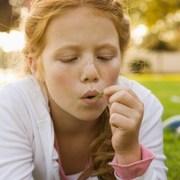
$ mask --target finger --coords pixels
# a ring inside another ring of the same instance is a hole
[[[132,108],[128,108],[130,107],[124,105],[117,102],[113,102],[110,106],[109,110],[110,108],[110,115],[114,114],[112,113],[117,113],[122,115],[128,118],[132,116],[134,114],[134,110]]]
[[[127,106],[131,108],[137,108],[139,101],[138,101],[130,94],[128,94],[130,93],[124,90],[120,90],[122,91],[119,91],[112,95],[109,99],[109,103],[111,104],[115,102],[118,102]]]
[[[139,132],[140,125],[136,121],[132,121],[131,119],[124,116],[120,114],[114,113],[110,116],[110,124],[112,132],[113,133],[118,130],[122,135],[128,134],[130,135],[131,133],[132,135],[137,133],[135,132]]]
[[[127,92],[133,96],[133,97],[139,101],[140,101],[138,96],[129,88],[125,86],[119,85],[112,85],[114,86],[110,86],[104,89],[104,94],[108,97],[109,97],[118,92],[123,90]]]
[[[113,113],[110,117],[110,125],[115,128],[122,129],[120,130],[124,129],[128,129],[129,123],[129,122],[128,118],[122,115],[117,113]]]
[[[121,124],[117,124],[115,125],[123,126],[124,123],[129,123],[129,126],[133,125],[134,126],[139,127],[140,124],[143,116],[143,110],[142,112],[139,110],[133,109],[118,103],[113,103],[110,108],[110,119],[113,118],[111,119],[118,118],[115,120]],[[122,122],[122,119],[125,119],[126,121],[127,122]]]

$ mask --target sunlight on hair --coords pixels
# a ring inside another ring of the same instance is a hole
[[[6,52],[19,51],[23,49],[25,42],[24,36],[23,33],[15,30],[13,30],[8,33],[4,32],[0,32],[0,49],[1,47],[3,51]]]

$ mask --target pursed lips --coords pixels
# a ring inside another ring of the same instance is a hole
[[[86,92],[82,95],[82,97],[80,98],[85,99],[90,99],[99,95],[100,93],[100,91],[94,90],[90,90]]]

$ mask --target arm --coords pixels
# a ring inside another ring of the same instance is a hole
[[[144,108],[142,114],[142,107],[138,97],[132,93],[130,89],[118,86],[112,87],[105,92],[106,95],[109,96],[110,108],[111,116],[113,113],[120,114],[115,117],[112,122],[112,115],[110,121],[113,129],[116,128],[113,133],[112,143],[115,143],[116,146],[113,146],[115,150],[115,159],[111,165],[114,167],[117,179],[124,178],[132,177],[137,179],[141,179],[145,180],[151,177],[152,180],[159,179],[166,180],[166,168],[164,164],[165,158],[163,154],[162,137],[162,123],[161,125],[162,106],[150,92],[147,96],[143,101]],[[148,157],[142,158],[142,150],[141,143],[147,149],[150,153]],[[118,106],[117,102],[120,104],[118,109],[111,105],[115,102]],[[119,111],[119,108],[124,108],[123,112]],[[145,161],[147,166],[141,166]],[[123,177],[125,176],[121,172],[124,171],[127,176]],[[139,114],[139,116],[134,116],[134,114]],[[126,100],[122,99],[126,96]],[[125,104],[125,108],[121,106]],[[153,153],[156,157],[154,158]],[[152,161],[153,158],[155,159]]]

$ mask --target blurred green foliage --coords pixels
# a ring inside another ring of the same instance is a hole
[[[142,83],[148,88],[151,89],[154,94],[159,98],[164,107],[164,109],[163,120],[164,120],[170,117],[175,115],[180,114],[180,101],[179,103],[175,103],[172,101],[172,97],[180,97],[180,90],[179,92],[180,85],[180,81],[165,81],[159,80],[161,81],[147,81]]]
[[[180,1],[178,0],[125,0],[128,5],[129,9],[129,12],[132,17],[134,22],[139,24],[140,23],[145,23],[148,27],[152,27],[158,20],[165,20],[167,16],[171,13],[175,13],[180,10]]]
[[[165,50],[173,51],[171,50],[180,50],[180,0],[125,0],[125,1],[128,5],[129,13],[132,19],[132,26],[136,27],[140,24],[144,24],[148,29],[148,32],[144,39],[143,44],[142,42],[141,46],[149,49],[160,51]]]
[[[127,75],[127,77],[128,77],[135,80],[139,82],[145,86],[153,92],[160,100],[164,107],[163,121],[164,120],[175,115],[180,114],[180,102],[175,102],[173,101],[173,97],[179,97],[180,99],[180,90],[179,92],[180,86],[180,74],[153,74],[155,75],[147,74],[138,74],[136,75]]]

